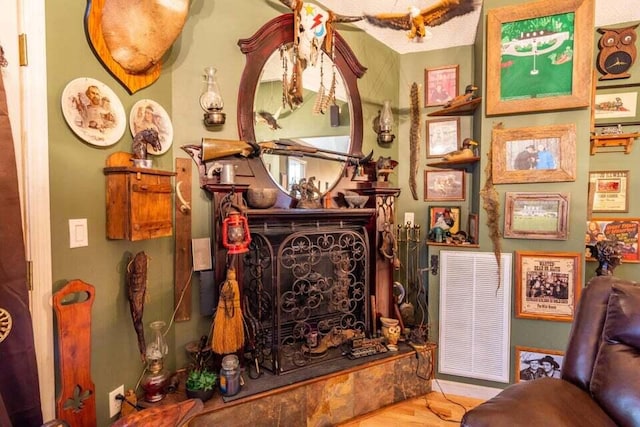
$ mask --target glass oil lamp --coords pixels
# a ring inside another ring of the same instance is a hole
[[[205,84],[205,88],[200,97],[200,105],[204,112],[204,123],[208,126],[221,125],[225,123],[226,115],[222,110],[224,105],[220,90],[217,82],[216,75],[217,70],[213,67],[207,67],[204,74]]]
[[[389,100],[385,100],[380,114],[379,121],[379,126],[377,142],[382,143],[390,143],[394,141],[395,136],[392,132],[393,118],[392,112]]]
[[[145,393],[144,397],[146,401],[151,403],[161,401],[165,396],[165,386],[169,378],[169,373],[163,366],[164,357],[168,352],[168,346],[164,338],[162,331],[166,324],[164,321],[155,321],[150,324],[153,336],[152,341],[147,345],[145,354],[147,363],[147,370],[141,382],[141,385]]]

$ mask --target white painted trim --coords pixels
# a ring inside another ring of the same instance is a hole
[[[437,379],[433,379],[431,390],[437,392],[442,392],[448,395],[452,395],[461,396],[485,400],[491,399],[492,398],[502,391],[502,389],[469,384]]]
[[[27,249],[27,258],[33,262],[33,290],[31,294],[31,305],[43,419],[45,421],[55,418],[55,393],[53,336],[51,245],[49,179],[47,88],[45,16],[45,0],[21,0],[22,31],[28,36],[28,66],[21,67],[23,76],[22,93],[24,105],[23,114],[23,131],[24,151],[26,155],[25,174]]]

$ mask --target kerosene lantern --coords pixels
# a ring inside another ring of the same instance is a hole
[[[223,245],[228,251],[228,255],[240,254],[248,252],[251,238],[246,217],[239,212],[235,212],[231,211],[223,221],[222,226],[222,241]]]
[[[204,122],[206,126],[213,126],[225,124],[226,116],[222,111],[224,105],[220,90],[217,82],[216,75],[217,70],[213,67],[207,67],[205,70],[204,80],[205,78],[205,88],[200,97],[200,103],[201,107],[204,111]]]

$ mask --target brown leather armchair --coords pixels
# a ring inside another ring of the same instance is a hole
[[[511,385],[494,397],[470,411],[463,417],[461,425],[466,427],[563,426],[640,426],[640,284],[610,276],[597,276],[588,283],[579,302],[563,363],[561,379],[545,378]]]

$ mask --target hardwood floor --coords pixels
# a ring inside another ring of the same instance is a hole
[[[483,400],[459,396],[447,395],[448,400],[439,392],[433,391],[424,396],[413,398],[361,416],[340,424],[341,427],[407,427],[416,426],[429,427],[458,425],[466,409],[470,409],[483,402]],[[441,415],[442,419],[437,414]]]

